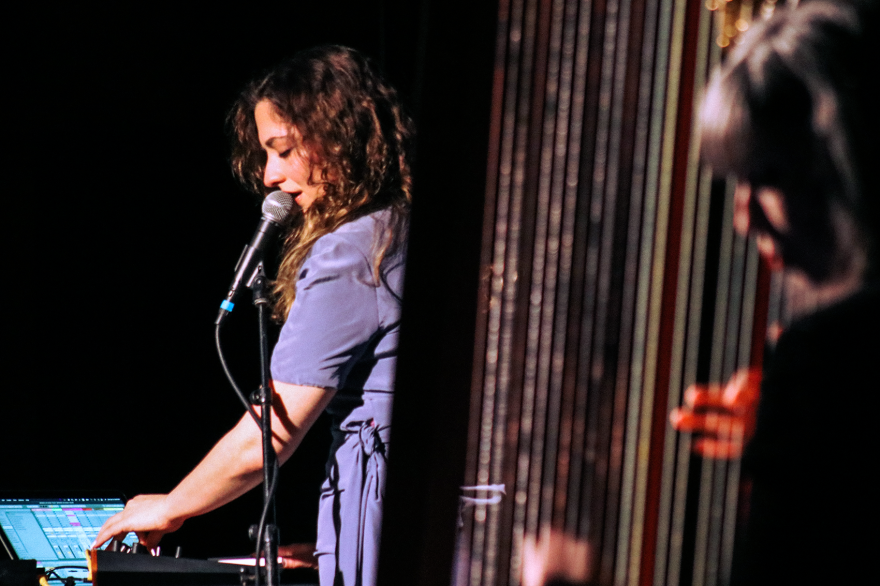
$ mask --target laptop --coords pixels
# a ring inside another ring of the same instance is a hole
[[[86,563],[86,550],[90,547],[104,522],[113,515],[123,510],[126,500],[120,492],[10,493],[0,491],[0,558],[5,554],[10,559],[34,559],[51,580],[72,577],[84,580],[88,574]],[[129,533],[123,541],[131,547],[137,540],[135,533]]]

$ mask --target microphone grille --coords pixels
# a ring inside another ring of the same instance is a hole
[[[294,201],[291,195],[281,190],[276,190],[266,196],[262,204],[262,215],[277,223],[282,223],[290,213]]]

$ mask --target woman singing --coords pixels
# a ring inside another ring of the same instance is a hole
[[[230,115],[234,135],[233,170],[242,182],[260,194],[279,189],[291,194],[302,211],[290,226],[275,287],[275,317],[285,322],[272,357],[274,445],[281,463],[289,458],[320,413],[325,410],[333,417],[333,441],[320,503],[316,551],[321,585],[375,583],[395,372],[406,233],[412,183],[409,159],[412,128],[393,90],[375,72],[370,62],[352,49],[330,45],[299,53],[247,87]],[[195,469],[168,495],[139,495],[103,526],[95,545],[134,530],[143,544],[153,548],[164,534],[178,529],[186,519],[216,509],[259,484],[262,479],[261,432],[248,414],[224,436]]]

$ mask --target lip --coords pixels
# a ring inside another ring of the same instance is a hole
[[[299,205],[300,201],[300,197],[302,196],[302,192],[301,190],[297,191],[294,191],[282,190],[286,193],[292,197]]]

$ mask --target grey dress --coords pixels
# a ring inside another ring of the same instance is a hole
[[[315,243],[297,278],[297,295],[272,356],[272,379],[286,383],[338,389],[326,411],[333,417],[333,441],[321,495],[316,553],[322,586],[369,586],[375,584],[384,490],[400,318],[400,298],[403,280],[404,250],[385,256],[378,281],[375,277],[373,263],[377,243],[383,234],[391,212],[380,211],[353,221],[324,236]]]

